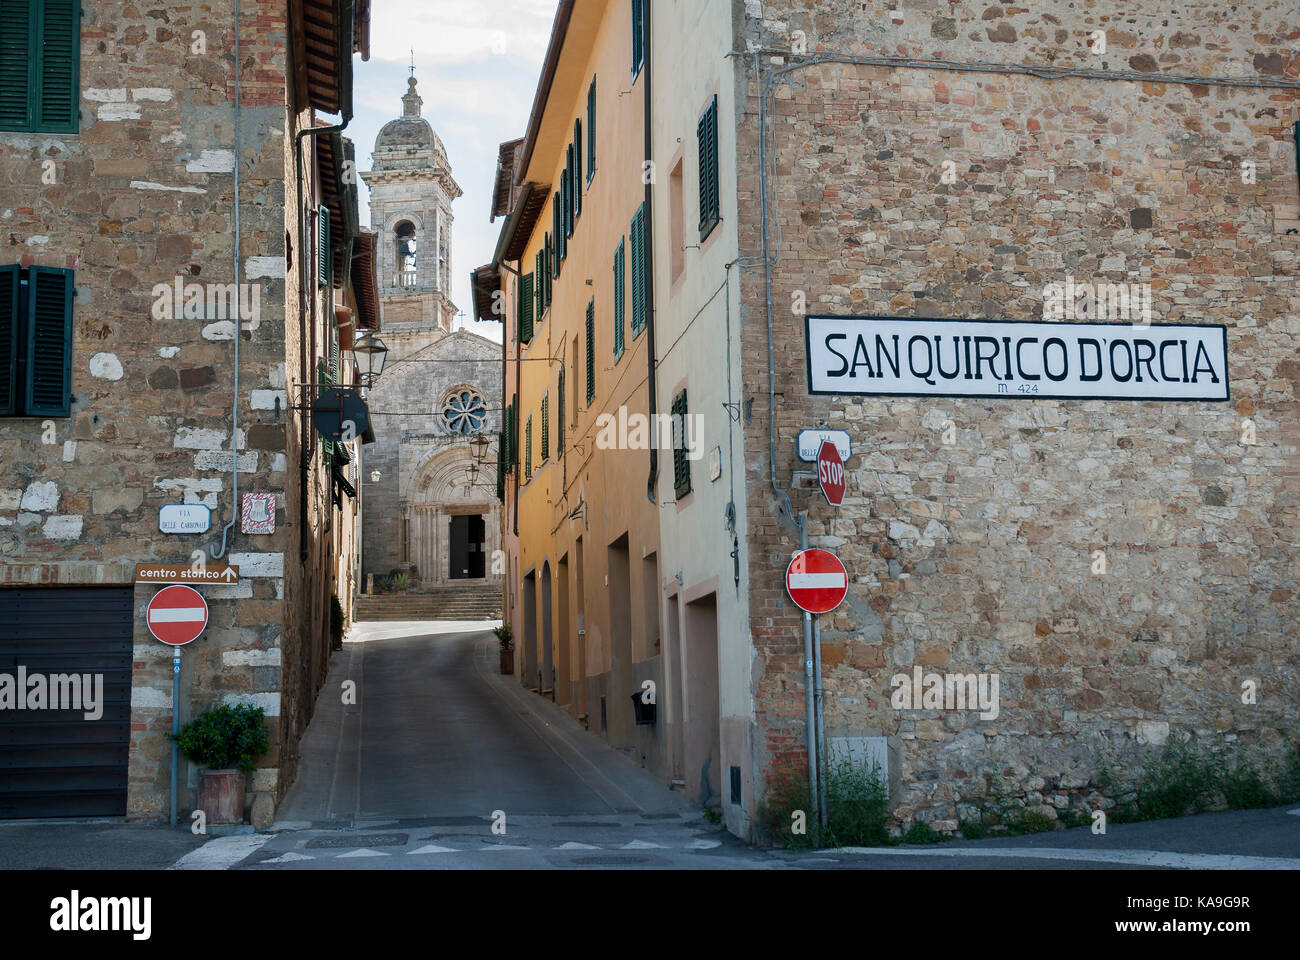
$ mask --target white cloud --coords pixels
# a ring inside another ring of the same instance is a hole
[[[436,0],[419,4],[386,0],[373,6],[371,32],[371,58],[408,65],[414,46],[417,70],[421,62],[455,64],[505,57],[540,66],[556,11],[556,0],[475,0],[471,4],[458,0]]]

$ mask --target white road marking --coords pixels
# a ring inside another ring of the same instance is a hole
[[[485,849],[490,850],[529,850],[527,846],[512,845],[506,844],[492,844],[486,846]]]
[[[315,859],[314,857],[293,852],[287,852],[281,856],[263,861],[259,865],[265,864],[286,863]]]
[[[623,849],[666,849],[665,847],[656,843],[639,840],[634,840],[620,847]]]
[[[385,856],[389,856],[391,854],[364,848],[337,855],[335,859],[344,858],[359,858]]]
[[[559,850],[597,850],[601,849],[600,847],[584,843],[571,841],[555,847],[552,849]]]
[[[721,846],[721,842],[715,840],[697,839],[687,845],[687,849],[694,849],[698,850],[713,849]]]
[[[429,844],[415,850],[409,851],[407,855],[428,854],[460,852],[452,848],[448,848],[432,844]]]
[[[1243,870],[1247,869],[1300,870],[1300,859],[1277,858],[1219,854],[1182,853],[1148,850],[1078,850],[1054,848],[1021,848],[913,849],[861,847],[845,847],[830,851],[845,854],[904,856],[979,857],[1061,860],[1189,869]]]
[[[254,834],[215,838],[187,854],[169,868],[179,870],[221,870],[228,869],[252,854],[273,837],[269,834]]]

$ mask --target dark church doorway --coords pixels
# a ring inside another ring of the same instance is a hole
[[[450,552],[448,576],[450,580],[469,579],[483,579],[486,575],[486,529],[485,518],[481,515],[452,516],[450,527]]]

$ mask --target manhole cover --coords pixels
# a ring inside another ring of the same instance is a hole
[[[647,856],[629,855],[605,855],[601,856],[591,856],[574,858],[571,862],[575,864],[598,866],[615,866],[644,864],[651,862],[651,858]]]
[[[333,848],[391,846],[405,846],[409,839],[409,834],[396,834],[351,835],[315,838],[306,844],[306,848]]]

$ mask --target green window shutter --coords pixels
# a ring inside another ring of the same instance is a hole
[[[626,298],[625,283],[625,244],[622,237],[614,255],[614,355],[616,359],[624,353],[625,339],[624,327],[625,323],[625,302]]]
[[[595,172],[596,150],[595,132],[596,126],[596,81],[594,77],[588,91],[587,110],[587,181],[589,184]]]
[[[643,64],[644,54],[644,0],[631,0],[632,10],[632,71],[635,75]]]
[[[317,270],[318,285],[322,287],[327,286],[330,282],[330,275],[332,267],[332,258],[330,252],[330,214],[327,207],[321,204],[318,208],[318,222],[317,241],[318,245]]]
[[[684,389],[672,402],[671,409],[674,436],[673,441],[674,487],[676,499],[680,499],[691,491],[690,466],[686,441],[687,393]]]
[[[552,300],[553,288],[553,280],[556,275],[557,264],[554,252],[553,235],[548,233],[545,237],[544,246],[546,267],[544,280],[546,293],[548,307]]]
[[[498,502],[505,503],[505,468],[506,464],[505,455],[505,431],[499,431],[497,435],[497,478],[496,489]]]
[[[560,275],[560,267],[565,255],[563,225],[561,214],[562,201],[561,192],[557,190],[554,197],[553,208],[554,256],[554,277],[558,279]]]
[[[532,415],[530,414],[527,419],[525,427],[525,462],[524,466],[525,476],[525,480],[531,479],[532,473]]]
[[[545,311],[544,295],[545,285],[543,270],[543,254],[540,250],[535,256],[534,287],[534,295],[533,295],[535,315],[539,324]]]
[[[77,131],[79,91],[78,77],[80,37],[80,0],[42,0],[40,25],[41,35],[36,57],[37,67],[36,125],[38,130],[73,132]],[[5,16],[9,8],[13,4],[5,4]]]
[[[24,334],[25,372],[24,414],[30,416],[69,417],[70,411],[73,295],[74,297],[73,270],[34,266],[28,269],[27,314]]]
[[[17,380],[19,345],[19,332],[21,327],[20,298],[21,268],[17,265],[0,266],[0,416],[16,415],[18,397]]]
[[[557,458],[563,455],[566,429],[565,420],[565,372],[562,367],[558,374],[557,399],[557,427],[556,452]]]
[[[513,472],[517,464],[518,454],[516,413],[517,407],[513,399],[506,409],[506,442],[504,459],[506,460],[508,472]]]
[[[707,110],[701,115],[697,127],[699,158],[699,229],[702,241],[708,235],[719,220],[719,191],[717,109],[716,95]]]
[[[80,0],[27,0],[0,4],[0,130],[18,130],[64,133],[74,133],[78,131],[80,22]]]
[[[550,420],[549,415],[549,390],[543,393],[541,404],[541,440],[540,459],[544,464],[549,458],[549,424]]]
[[[573,144],[572,148],[574,159],[575,180],[574,185],[575,207],[575,217],[581,214],[583,189],[584,184],[583,173],[582,146],[582,127],[580,119],[575,119]]]
[[[36,33],[36,12],[31,4],[22,2],[4,4],[3,15],[0,19],[0,130],[30,130],[34,123],[34,99],[37,42]]]
[[[318,394],[334,385],[334,380],[330,367],[330,361],[321,356],[317,361]],[[321,438],[322,461],[326,469],[331,466],[334,452],[334,444],[333,440],[326,438],[322,433]]]
[[[572,236],[574,229],[574,160],[572,143],[566,150],[566,166],[563,176],[563,207],[562,212],[565,223],[565,232],[566,238]]]
[[[587,305],[585,329],[586,335],[586,400],[589,405],[593,401],[595,394],[595,352],[594,335],[595,331],[594,308],[594,300]]]
[[[520,285],[519,306],[521,315],[520,320],[520,340],[525,343],[530,342],[533,337],[534,321],[534,275],[530,273],[522,277]]]
[[[631,292],[632,308],[631,327],[634,338],[644,328],[646,321],[646,286],[647,280],[646,269],[647,261],[645,245],[645,207],[643,202],[633,219],[631,227],[631,263],[632,283]]]

